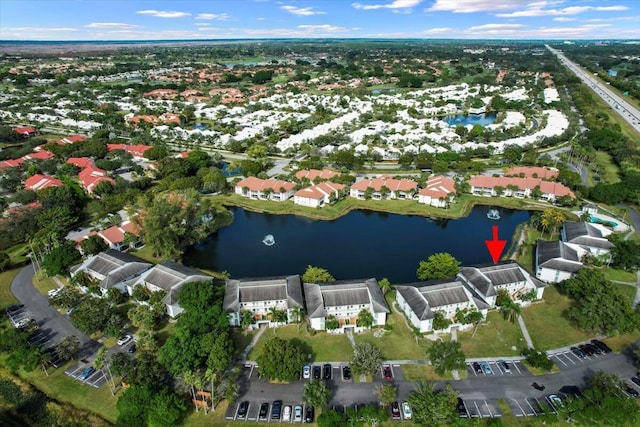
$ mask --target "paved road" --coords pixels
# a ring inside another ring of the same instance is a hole
[[[598,80],[590,73],[568,59],[561,51],[552,48],[548,45],[545,45],[547,49],[557,56],[560,61],[566,66],[578,77],[586,84],[626,121],[633,128],[640,133],[640,111],[625,100],[619,96]]]
[[[16,298],[28,309],[34,319],[40,326],[41,331],[47,333],[51,340],[48,346],[53,346],[59,342],[65,337],[71,335],[76,335],[80,340],[80,348],[78,352],[78,358],[88,357],[96,352],[99,347],[99,343],[91,339],[86,335],[75,328],[67,317],[61,314],[54,308],[49,305],[48,298],[40,293],[33,285],[34,269],[32,265],[28,265],[21,269],[14,279],[11,285],[11,291]]]

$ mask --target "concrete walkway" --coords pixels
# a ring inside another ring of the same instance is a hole
[[[243,362],[246,361],[247,356],[251,350],[255,345],[257,343],[261,336],[268,328],[264,327],[266,328],[260,328],[257,333],[249,344],[243,351],[240,355],[238,360]]]
[[[457,342],[457,332],[458,328],[457,327],[453,327],[452,329],[451,327],[451,342]],[[452,375],[454,380],[459,380],[460,378],[460,376],[458,370],[452,370]]]
[[[345,328],[345,333],[348,339],[351,344],[352,348],[355,350],[356,343],[351,328]]]
[[[518,316],[518,323],[519,325],[528,348],[534,348],[532,341],[525,324],[522,316]]]

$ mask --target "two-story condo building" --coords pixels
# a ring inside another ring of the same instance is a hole
[[[337,199],[339,195],[339,192],[343,190],[345,186],[342,184],[326,181],[297,191],[294,195],[294,204],[316,208],[318,208],[330,204],[331,196],[332,195]]]
[[[352,328],[356,333],[367,328],[357,326],[358,315],[363,310],[368,310],[373,316],[373,326],[383,326],[386,322],[386,317],[389,312],[387,305],[376,279],[372,278],[367,280],[347,281],[341,281],[320,284],[310,283],[304,283],[304,288],[306,303],[307,315],[312,328],[316,330],[324,330],[335,333],[344,333],[346,328]],[[328,319],[337,320],[339,326],[335,329],[326,329],[326,323]]]
[[[339,173],[328,169],[324,169],[320,170],[316,169],[304,169],[296,172],[295,175],[297,179],[301,180],[306,179],[313,183],[316,183],[323,180],[329,180],[334,177],[339,175]]]
[[[371,198],[375,200],[390,199],[402,199],[411,200],[417,191],[418,185],[415,181],[404,178],[399,180],[385,176],[382,177],[365,179],[352,185],[350,189],[350,196],[361,200],[365,200],[365,195],[369,187],[372,191]]]
[[[263,324],[270,327],[281,324],[273,319],[272,310],[285,311],[287,315],[286,323],[296,320],[294,310],[303,310],[303,301],[301,281],[298,275],[253,279],[227,279],[223,307],[229,315],[231,326],[241,326],[242,311],[250,311],[254,317],[252,327],[256,328]]]
[[[411,323],[423,333],[433,331],[433,320],[436,312],[442,313],[445,319],[451,320],[452,324],[445,332],[450,331],[451,326],[463,328],[470,325],[462,325],[456,322],[455,316],[458,310],[479,310],[485,317],[489,306],[483,301],[474,297],[460,280],[452,279],[444,279],[444,280],[421,282],[395,286],[397,291],[396,300],[399,306],[404,312]]]
[[[471,188],[470,192],[475,195],[485,196],[490,197],[499,195],[519,198],[532,197],[534,189],[538,188],[541,193],[539,200],[551,202],[555,202],[557,198],[565,196],[575,198],[575,196],[569,188],[560,183],[533,178],[506,177],[504,176],[497,177],[482,175],[472,176],[468,182]],[[498,189],[500,189],[500,195]]]
[[[255,177],[249,177],[238,182],[235,187],[235,194],[252,199],[262,200],[281,201],[287,200],[293,196],[295,184],[293,182],[289,182],[272,178],[266,179],[262,179]]]
[[[603,225],[584,222],[566,221],[561,230],[561,240],[567,243],[578,245],[587,250],[593,255],[599,258],[606,259],[610,256],[610,251],[613,245],[606,237],[613,232]]]
[[[527,293],[533,290],[536,292],[536,299],[541,299],[545,288],[547,285],[537,278],[532,276],[515,261],[506,261],[498,264],[482,267],[461,267],[458,277],[470,290],[485,301],[491,308],[495,307],[496,299],[498,290],[502,289],[506,290],[512,299],[525,305],[529,302],[519,300],[520,295]]]
[[[454,200],[456,194],[455,183],[453,179],[440,175],[432,175],[428,180],[425,187],[418,192],[418,202],[441,208],[445,208],[450,203]]]
[[[536,277],[541,280],[548,283],[556,283],[572,277],[583,267],[582,258],[588,251],[577,245],[570,244],[560,241],[553,241],[537,240],[535,259]]]
[[[96,255],[89,257],[82,263],[70,269],[72,278],[81,272],[85,273],[94,280],[99,281],[99,285],[102,291],[103,295],[111,288],[116,288],[122,293],[126,292],[126,284],[125,282],[137,276],[151,267],[151,264],[131,255],[113,250],[107,250]]]

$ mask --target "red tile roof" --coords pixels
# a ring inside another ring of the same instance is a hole
[[[72,164],[80,168],[81,169],[94,165],[94,161],[91,159],[87,157],[80,157],[78,158],[72,157],[67,159],[66,163],[68,164]]]
[[[17,133],[23,135],[37,134],[37,132],[34,128],[29,126],[24,126],[26,127],[17,127],[12,130]]]
[[[351,188],[360,191],[366,191],[367,188],[371,187],[375,191],[379,192],[384,185],[391,191],[397,191],[406,192],[417,188],[418,184],[412,180],[404,178],[399,180],[383,176],[384,177],[366,179],[352,185]]]
[[[136,236],[140,236],[140,228],[134,223],[130,221],[126,221],[122,223],[120,228],[125,232],[127,232],[135,235]]]
[[[542,167],[517,166],[510,169],[505,172],[505,176],[518,176],[522,173],[524,177],[530,178],[551,179],[558,177],[558,171]]]
[[[0,169],[12,167],[18,167],[24,162],[24,158],[19,158],[21,159],[11,159],[0,162]]]
[[[122,243],[124,239],[124,234],[118,226],[113,226],[98,232],[99,235],[109,243],[116,244]]]
[[[299,190],[293,196],[308,198],[308,199],[319,200],[323,199],[327,195],[338,192],[346,187],[342,184],[329,182],[322,182],[322,183]]]
[[[254,177],[249,177],[237,183],[236,186],[241,188],[246,187],[253,191],[263,191],[269,188],[276,192],[280,192],[280,188],[283,188],[286,193],[291,190],[295,187],[294,183],[276,179],[274,178],[270,178],[266,180]]]
[[[434,198],[447,197],[450,193],[456,194],[455,184],[454,180],[450,178],[440,175],[435,175],[430,177],[426,183],[426,186],[419,193],[420,195],[427,196]]]
[[[30,153],[22,157],[26,160],[47,160],[52,158],[56,156],[52,153],[44,149],[40,149],[39,151],[32,153]]]
[[[307,178],[312,182],[319,178],[322,179],[329,179],[335,176],[339,175],[339,173],[326,169],[321,170],[313,169],[308,170],[300,170],[294,175],[299,179]]]
[[[30,190],[36,191],[51,187],[61,186],[63,185],[61,181],[53,177],[39,174],[35,174],[29,178],[25,182],[25,189]]]
[[[523,190],[527,189],[531,190],[540,185],[540,190],[546,194],[553,194],[557,197],[566,196],[575,197],[571,190],[562,184],[549,181],[544,181],[538,178],[501,177],[497,177],[482,175],[478,175],[473,177],[469,180],[469,184],[474,187],[493,188],[497,186],[500,186],[506,189],[510,185],[514,185]]]
[[[72,135],[63,138],[57,141],[58,146],[59,145],[68,144],[85,141],[87,139],[86,136],[80,135]]]
[[[92,165],[90,165],[81,171],[78,175],[80,181],[83,188],[89,192],[93,192],[94,188],[101,182],[105,181],[110,183],[114,186],[115,182],[112,178],[108,177],[106,171],[103,170]]]
[[[143,145],[137,145],[115,144],[107,144],[107,150],[110,151],[119,150],[123,150],[136,157],[143,157],[145,152],[153,146]]]

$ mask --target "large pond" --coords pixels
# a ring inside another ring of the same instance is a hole
[[[495,123],[496,117],[496,113],[486,113],[484,114],[471,114],[465,115],[463,114],[446,116],[441,119],[451,126],[464,125],[462,126],[471,125],[479,125],[484,126]]]
[[[319,266],[328,269],[337,279],[378,278],[386,277],[395,283],[416,281],[415,272],[420,261],[437,252],[449,252],[466,265],[490,263],[491,259],[484,242],[492,238],[492,225],[499,225],[499,238],[507,241],[508,248],[517,224],[529,220],[530,212],[499,209],[502,218],[496,222],[487,218],[488,207],[476,206],[468,217],[452,220],[388,214],[366,211],[354,211],[334,221],[318,221],[292,215],[272,215],[249,212],[239,208],[233,209],[234,220],[231,225],[220,230],[206,241],[187,250],[184,257],[185,264],[197,267],[229,272],[233,278],[302,274],[308,265]],[[266,246],[262,241],[268,233],[275,237],[274,246]]]

